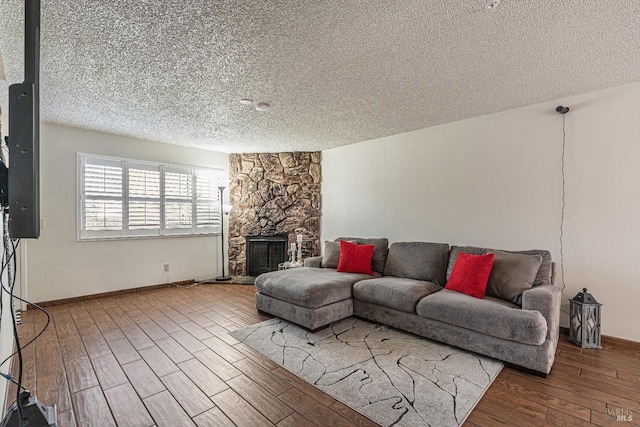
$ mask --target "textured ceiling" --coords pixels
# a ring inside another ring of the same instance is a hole
[[[41,117],[46,121],[148,139],[229,152],[319,150],[478,116],[591,91],[640,81],[640,0],[503,0],[495,11],[485,9],[486,0],[307,0],[192,0],[170,1],[144,0],[42,0]],[[0,48],[8,83],[22,81],[23,0],[0,0]],[[271,110],[262,113],[238,101],[244,97],[271,103]],[[0,84],[3,109],[7,108],[7,83]]]

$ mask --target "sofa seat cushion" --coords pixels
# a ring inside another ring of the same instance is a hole
[[[415,313],[416,304],[425,296],[441,290],[443,288],[435,283],[405,278],[401,278],[386,276],[385,277],[370,279],[357,282],[353,287],[353,293],[354,299],[365,302],[371,303],[405,312]]]
[[[315,308],[346,299],[352,298],[352,287],[355,282],[373,277],[371,275],[352,273],[340,273],[333,269],[306,267],[300,267],[260,274],[255,280],[255,285],[259,292],[277,299],[308,308]]]
[[[524,310],[515,304],[497,298],[489,297],[479,299],[457,292],[445,289],[441,291],[427,296],[416,305],[416,312],[419,316],[439,321],[468,329],[494,337],[532,345],[540,345],[545,341],[547,333],[547,325],[546,321],[540,312],[532,310]]]

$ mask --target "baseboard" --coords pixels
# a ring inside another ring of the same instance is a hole
[[[505,367],[513,369],[524,373],[529,374],[546,379],[548,375],[547,373],[542,372],[534,370],[517,365],[507,362],[503,362],[505,363]]]
[[[41,302],[36,303],[42,307],[47,307],[70,303],[80,302],[96,298],[116,296],[132,293],[144,292],[164,288],[192,284],[197,282],[193,279],[187,280],[167,283],[119,290],[101,293],[80,296]],[[28,305],[27,310],[34,309],[32,306]]]
[[[614,345],[618,347],[624,348],[635,351],[640,351],[640,342],[633,341],[611,336],[602,335],[601,340],[603,344],[610,345]]]
[[[606,335],[602,335],[601,340],[602,344],[607,344],[625,348],[636,351],[640,351],[640,342],[625,339]],[[569,334],[569,328],[564,327],[560,327],[560,334],[568,336]]]

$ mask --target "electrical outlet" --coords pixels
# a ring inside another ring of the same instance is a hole
[[[45,220],[46,219],[42,218],[40,220],[40,229],[43,230],[45,229]]]
[[[164,264],[164,271],[167,272],[170,270],[170,265],[168,264]]]

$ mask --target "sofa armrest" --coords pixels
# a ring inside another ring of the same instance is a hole
[[[546,320],[548,329],[547,334],[547,338],[557,342],[558,339],[559,329],[561,298],[561,291],[554,286],[546,285],[540,285],[532,288],[526,291],[522,294],[522,309],[527,310],[535,310],[541,313]]]
[[[322,257],[320,256],[316,256],[318,257],[310,257],[305,259],[304,262],[304,266],[307,267],[311,267],[320,268],[321,266]]]

